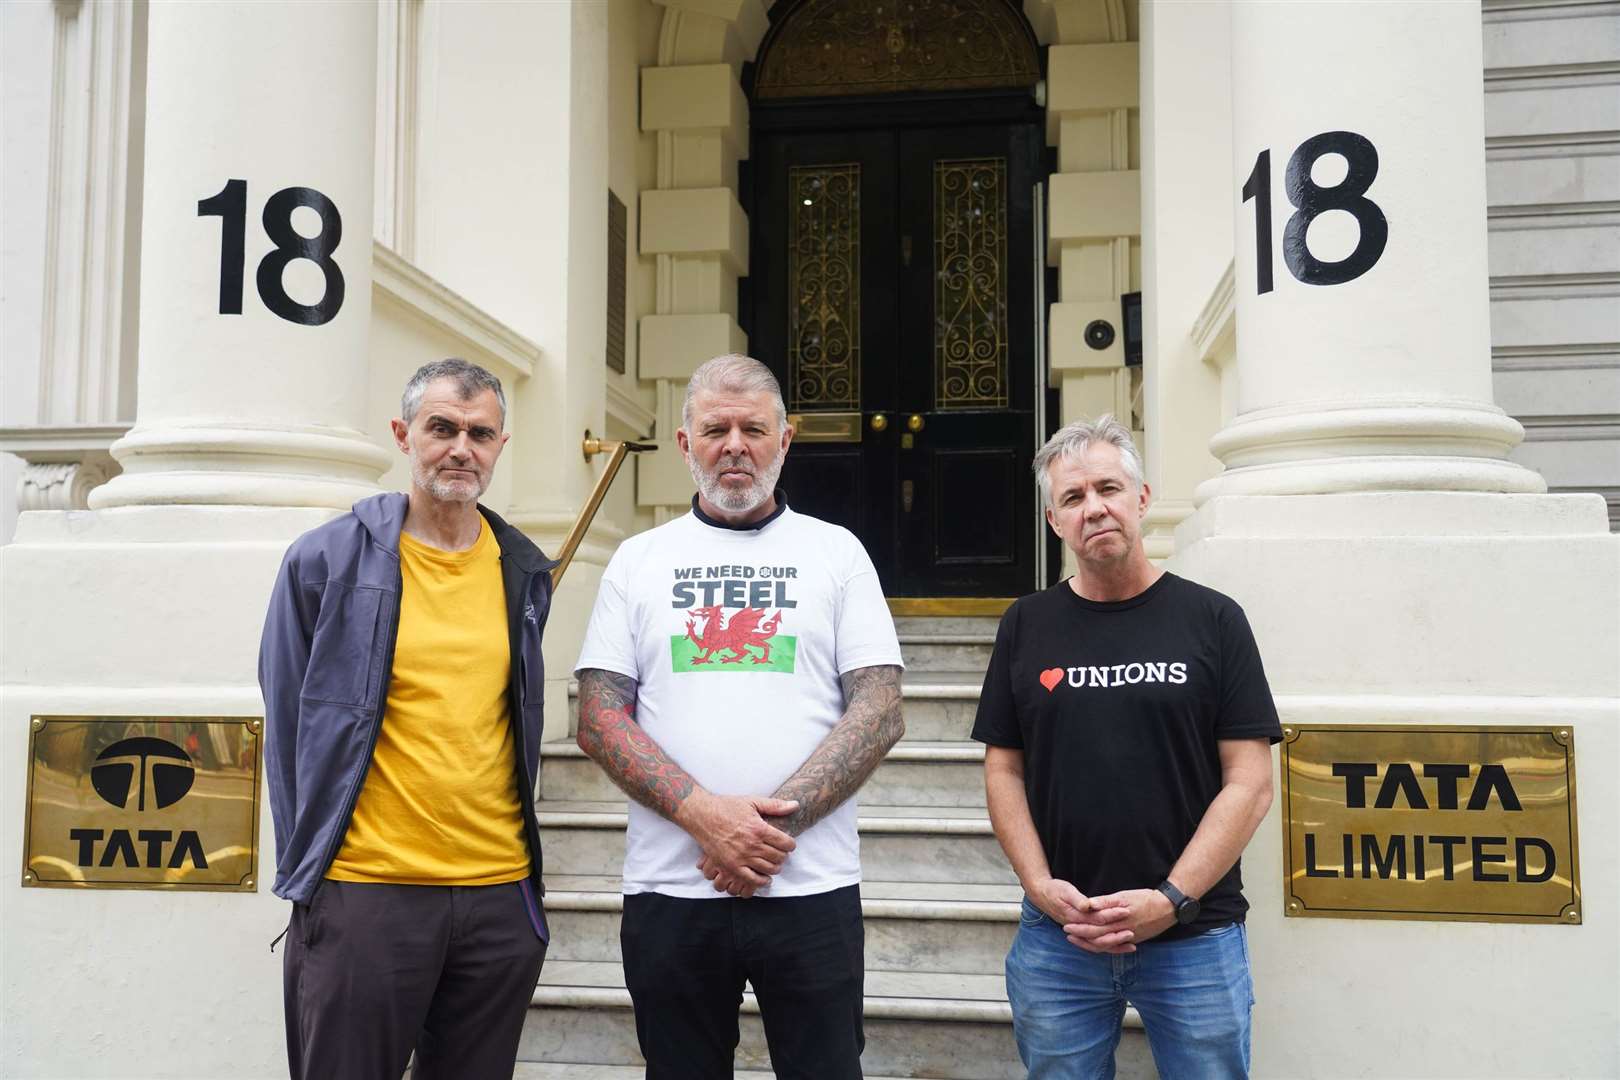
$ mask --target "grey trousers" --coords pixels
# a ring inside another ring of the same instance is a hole
[[[547,949],[527,882],[487,886],[426,886],[355,883],[325,880],[308,905],[294,904],[284,956],[284,1002],[290,1076],[297,1080],[401,1080],[409,1061],[413,1080],[511,1078],[523,1024]]]

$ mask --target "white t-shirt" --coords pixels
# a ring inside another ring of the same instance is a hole
[[[769,796],[803,764],[841,718],[844,704],[839,675],[859,668],[902,663],[894,626],[869,556],[848,530],[786,509],[760,529],[732,529],[708,524],[693,513],[622,542],[604,573],[576,670],[601,669],[631,677],[639,683],[635,720],[672,759],[712,793]],[[631,800],[623,881],[625,893],[655,892],[689,898],[723,898],[696,868],[703,851],[682,828]],[[859,882],[861,873],[854,797],[800,835],[782,871],[755,895],[780,897],[816,894]]]

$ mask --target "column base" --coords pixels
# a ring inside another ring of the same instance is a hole
[[[1544,479],[1506,457],[1523,438],[1523,426],[1494,406],[1471,402],[1448,403],[1391,401],[1338,408],[1324,402],[1245,414],[1211,439],[1210,451],[1226,465],[1226,471],[1198,486],[1193,500],[1199,505],[1216,496],[1327,494],[1366,491],[1454,491],[1535,494],[1546,491]]]
[[[138,427],[112,445],[110,453],[125,471],[89,494],[91,510],[140,505],[190,504],[344,508],[380,490],[377,481],[392,461],[387,452],[357,432],[326,428],[250,428],[240,426],[172,425]]]

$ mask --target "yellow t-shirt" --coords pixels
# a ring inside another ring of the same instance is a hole
[[[488,522],[483,520],[479,539],[466,551],[447,553],[402,534],[400,552],[403,585],[398,635],[385,709],[372,760],[342,847],[327,876],[335,880],[402,884],[483,885],[516,881],[527,875],[530,863],[520,808],[508,695],[511,662],[499,550]]]

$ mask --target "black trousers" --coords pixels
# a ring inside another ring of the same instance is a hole
[[[522,1027],[546,952],[521,883],[484,886],[427,886],[356,883],[325,880],[308,905],[294,905],[284,957],[284,1002],[290,1075],[295,1080],[401,1080],[414,1050],[413,1080],[511,1078]]]
[[[778,1078],[808,1080],[860,1080],[863,1033],[864,930],[858,886],[805,897],[686,899],[648,893],[625,896],[621,933],[625,978],[632,1000],[647,1080],[718,1080],[732,1077],[739,1036],[738,1012],[746,979],[758,999],[772,1065]]]

